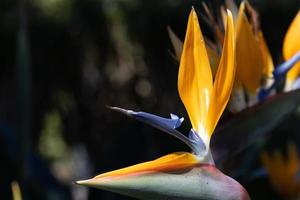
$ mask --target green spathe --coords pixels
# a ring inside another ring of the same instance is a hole
[[[176,200],[243,200],[250,199],[245,189],[235,180],[225,175],[213,165],[199,165],[195,167],[178,171],[152,171],[116,177],[95,178],[83,181],[78,181],[77,184],[84,185],[101,189],[145,200],[165,200],[167,199]]]

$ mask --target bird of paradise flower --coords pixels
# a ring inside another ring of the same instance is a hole
[[[259,24],[259,15],[248,1],[243,1],[238,8],[232,0],[227,0],[221,8],[221,13],[224,25],[225,7],[232,11],[236,35],[236,77],[229,105],[229,110],[234,113],[241,111],[256,104],[262,100],[275,93],[274,88],[281,83],[287,73],[287,80],[285,84],[285,91],[289,91],[300,87],[299,70],[300,72],[300,46],[298,36],[300,28],[300,11],[291,24],[286,34],[283,45],[283,53],[285,62],[275,67],[269,50],[262,31]],[[215,43],[205,37],[208,47],[208,52],[211,62],[216,64],[211,67],[214,72],[219,61],[218,48],[222,46],[220,42],[224,36],[221,26],[217,19],[213,16],[205,3],[203,5],[206,15],[202,15],[203,18],[211,28],[214,34],[216,39]],[[169,29],[169,34],[177,57],[180,58],[182,49],[182,45],[180,39]]]
[[[235,112],[240,111],[255,104],[271,95],[275,93],[274,88],[281,83],[287,73],[287,80],[285,84],[285,91],[298,88],[296,79],[299,74],[300,47],[299,42],[300,40],[295,36],[298,34],[300,27],[300,21],[299,12],[291,24],[286,34],[283,45],[283,54],[286,61],[275,67],[274,66],[273,61],[259,24],[259,16],[255,9],[251,6],[249,2],[245,1],[241,3],[239,8],[235,15],[236,17],[236,56],[237,72],[235,84],[230,104],[231,111]],[[227,1],[227,6],[231,8],[231,10],[237,10],[234,3],[231,0]]]
[[[152,161],[139,164],[99,175],[91,179],[75,182],[78,184],[94,187],[142,199],[225,199],[249,199],[249,195],[246,191],[238,182],[219,171],[214,164],[213,158],[210,152],[210,139],[219,120],[229,100],[235,76],[235,43],[233,18],[230,11],[227,11],[226,18],[226,26],[222,54],[216,74],[213,80],[209,59],[205,43],[200,28],[196,12],[192,9],[189,16],[186,34],[181,57],[178,79],[178,89],[180,97],[188,113],[192,126],[191,130],[188,137],[176,130],[181,124],[184,119],[172,114],[170,119],[143,112],[136,112],[115,107],[112,107],[112,109],[155,127],[176,137],[185,143],[192,149],[192,153],[184,152],[173,153]]]

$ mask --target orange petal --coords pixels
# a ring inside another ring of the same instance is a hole
[[[269,78],[273,76],[272,71],[273,73],[274,66],[272,58],[269,50],[263,35],[262,31],[259,31],[258,35],[259,39],[259,42],[263,58],[263,68],[262,72],[264,76],[269,77]]]
[[[206,50],[205,44],[200,28],[196,12],[192,9],[189,16],[188,24],[180,64],[178,79],[178,86],[179,94],[184,104],[190,118],[193,127],[195,131],[200,132],[207,132],[204,129],[204,125],[206,120],[210,102],[210,96],[212,89],[212,76],[208,56]]]
[[[286,60],[287,60],[300,51],[300,35],[299,37],[300,29],[300,12],[299,10],[296,16],[292,22],[285,36],[283,46],[283,55],[285,59]],[[287,79],[288,83],[293,82],[300,74],[300,61],[298,61],[298,62],[287,74]]]
[[[227,14],[227,19],[226,28],[223,47],[222,54],[217,73],[215,79],[213,89],[212,98],[212,103],[210,104],[209,117],[207,118],[208,122],[208,133],[212,133],[227,104],[230,97],[233,85],[235,78],[235,73],[236,69],[235,64],[235,50],[234,41],[235,43],[233,18],[231,13],[228,9]]]
[[[299,38],[300,26],[300,12],[299,10],[296,16],[293,20],[285,36],[284,40],[283,49],[283,53],[285,60],[287,60],[297,53],[299,50],[300,52],[300,42]]]
[[[260,87],[260,83],[262,74],[263,66],[263,58],[261,53],[260,46],[258,40],[255,36],[244,12],[244,3],[242,3],[240,8],[240,12],[238,18],[237,24],[236,47],[236,62],[237,68],[236,75],[238,80],[246,89],[248,91],[252,93],[256,93],[257,89]]]
[[[160,171],[170,171],[182,169],[194,166],[198,164],[199,162],[196,156],[193,154],[188,153],[184,152],[176,152],[178,153],[173,153],[162,157],[152,161],[142,163],[128,167],[101,174],[95,177],[94,179],[109,179],[124,176],[131,176],[137,174],[144,173],[148,173]]]
[[[176,56],[178,60],[180,60],[182,52],[183,47],[183,43],[170,27],[168,25],[167,29],[170,40],[174,50]],[[209,46],[211,45],[206,45],[206,48],[209,59],[209,61],[211,65],[212,75],[214,76],[216,73],[219,61],[219,59],[220,59],[218,54],[216,48]],[[209,44],[209,42],[205,37],[206,44]]]

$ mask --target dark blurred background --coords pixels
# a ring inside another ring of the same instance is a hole
[[[145,111],[167,117],[171,112],[188,118],[177,92],[177,79],[178,63],[171,54],[172,48],[166,29],[168,24],[183,40],[188,16],[192,4],[200,14],[203,10],[200,0],[154,0],[150,1],[134,0],[30,0],[26,1],[0,0],[0,166],[0,189],[1,199],[12,199],[10,184],[16,179],[20,184],[24,199],[73,199],[77,200],[94,199],[110,200],[115,199],[131,199],[122,196],[74,185],[72,181],[89,178],[103,172],[150,160],[175,151],[190,151],[179,141],[150,127],[108,110],[107,105],[118,106],[129,109]],[[299,8],[299,0],[271,0],[265,1],[253,0],[249,2],[260,12],[261,24],[275,63],[280,63],[282,41],[286,30]],[[220,0],[206,1],[210,8],[217,10],[223,2]],[[212,34],[206,29],[207,25],[200,18],[203,33]],[[181,129],[185,132],[189,131],[190,124],[187,120]]]

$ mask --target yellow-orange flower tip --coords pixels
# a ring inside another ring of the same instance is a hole
[[[210,97],[212,89],[212,76],[209,61],[207,54],[204,40],[200,28],[197,15],[193,7],[189,16],[185,39],[184,41],[183,50],[181,58],[180,63],[178,78],[178,88],[179,94],[184,104],[187,111],[193,128],[201,137],[204,141],[206,136],[207,138],[207,134],[205,129],[206,119],[210,103]],[[204,132],[202,136],[200,132]]]
[[[283,53],[285,60],[287,60],[300,51],[300,42],[299,38],[300,26],[300,12],[299,10],[297,14],[291,23],[285,36],[283,46]]]
[[[254,94],[256,96],[257,91],[260,86],[264,65],[264,59],[261,51],[261,47],[259,41],[253,31],[251,25],[248,20],[245,13],[245,3],[243,2],[240,6],[239,14],[238,16],[236,30],[236,59],[237,71],[236,78],[238,83],[242,84],[250,94]]]
[[[285,60],[287,60],[294,56],[296,53],[300,52],[300,41],[299,37],[300,27],[300,12],[299,10],[297,14],[295,17],[289,27],[284,39],[283,46],[283,55]],[[300,74],[300,61],[298,61],[295,65],[287,74],[287,84],[290,84],[298,78]]]
[[[258,37],[261,51],[263,59],[263,68],[262,73],[265,79],[271,80],[269,79],[274,76],[273,75],[274,66],[271,54],[269,50],[262,31],[259,31],[258,33]]]
[[[192,9],[189,16],[186,34],[183,47],[178,76],[178,88],[179,94],[189,116],[193,128],[199,135],[208,148],[211,135],[229,99],[234,79],[235,70],[234,59],[235,61],[234,30],[232,15],[228,9],[227,14],[227,22],[225,35],[223,49],[217,72],[214,83],[213,82],[212,74],[209,60],[205,44],[198,20],[196,12]]]

